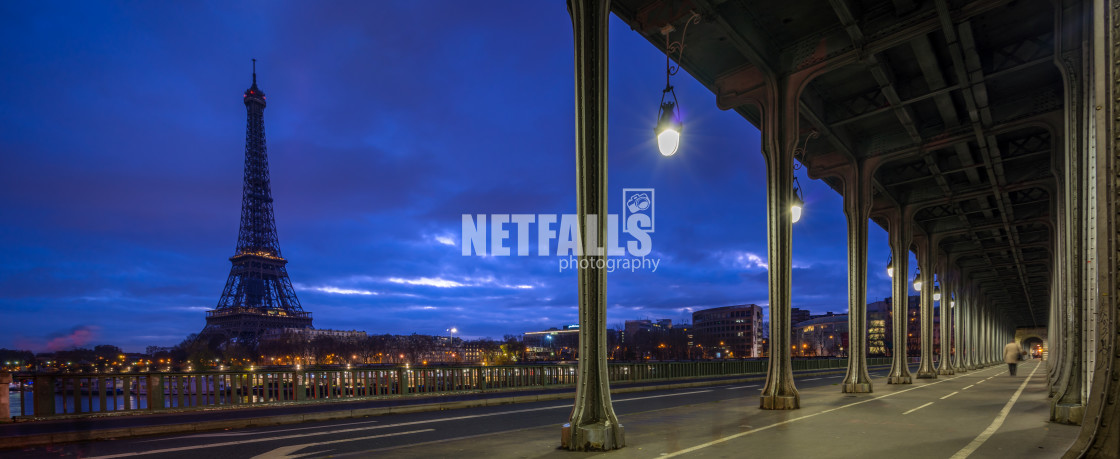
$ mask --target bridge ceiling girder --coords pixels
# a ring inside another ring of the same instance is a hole
[[[1052,3],[1046,0],[981,0],[916,2],[912,0],[787,0],[775,3],[740,0],[613,0],[615,14],[664,52],[665,41],[659,30],[669,23],[679,28],[693,10],[701,15],[701,23],[690,26],[684,68],[714,92],[720,108],[734,109],[758,126],[763,112],[742,95],[775,81],[797,81],[797,75],[813,75],[800,90],[800,132],[817,131],[821,136],[809,143],[803,161],[811,177],[823,178],[836,192],[843,192],[840,179],[857,163],[877,167],[872,177],[872,219],[883,226],[885,214],[909,207],[918,233],[928,235],[961,271],[965,282],[977,282],[984,296],[1000,306],[1017,327],[1046,324],[1053,235],[1051,210],[1056,188],[1052,164],[1061,164],[1063,95],[1060,74],[1053,63],[1055,38]]]

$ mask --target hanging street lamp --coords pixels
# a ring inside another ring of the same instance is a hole
[[[670,41],[670,35],[675,29],[670,23],[661,29],[661,33],[666,36],[666,85],[663,91],[659,107],[658,120],[655,130],[655,134],[659,152],[666,157],[674,155],[679,149],[681,137],[682,127],[679,105],[670,78],[678,72],[683,58],[684,42],[688,26],[700,22],[700,15],[694,12],[686,21],[679,41]],[[676,54],[676,66],[672,65],[672,54]]]
[[[791,212],[791,222],[794,223],[798,222],[801,218],[804,202],[801,189],[798,181],[796,175],[794,175],[793,182],[793,196],[790,210]]]

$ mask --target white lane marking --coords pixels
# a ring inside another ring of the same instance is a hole
[[[902,413],[904,415],[906,415],[923,408],[933,404],[935,402],[929,402],[927,403]]]
[[[748,388],[757,387],[760,385],[748,385],[746,386],[728,387],[727,390],[741,389]]]
[[[260,442],[273,441],[307,437],[312,436],[342,434],[362,431],[440,422],[496,416],[520,413],[564,408],[571,409],[571,404],[542,407],[482,414],[451,417],[372,426],[319,432],[312,432],[270,437],[243,439],[217,443],[203,444],[173,448],[91,457],[86,459],[106,459],[163,453],[196,449],[210,448]]]
[[[432,429],[423,429],[414,431],[402,432],[369,436],[328,441],[287,446],[281,447],[253,457],[252,459],[268,459],[293,458],[316,454],[320,454],[327,451],[312,452],[295,455],[291,453],[310,447],[347,442],[368,440],[372,439],[435,431]]]
[[[1036,363],[1035,367],[1019,387],[1002,409],[999,414],[985,430],[967,445],[951,457],[951,459],[962,459],[966,458],[974,452],[989,438],[998,430],[1005,420],[1011,409],[1024,390],[1033,375],[1041,365]]]
[[[982,383],[986,380],[979,380],[981,381],[977,381],[974,385],[977,385]]]
[[[258,435],[271,434],[283,432],[298,431],[314,429],[331,429],[343,426],[370,424],[381,422],[379,421],[364,421],[358,422],[295,428],[276,430],[256,430],[247,432],[233,431],[227,431],[175,437],[177,439],[209,438],[220,437],[231,437],[251,435]],[[156,438],[158,439],[142,440],[136,443],[157,442],[166,441],[166,438]]]
[[[692,452],[741,437],[802,420],[850,407],[878,400],[914,390],[928,387],[958,378],[954,377],[940,380],[891,393],[832,408],[815,413],[797,417],[758,428],[721,438],[705,443],[659,456],[659,458],[666,458],[678,456]]]
[[[679,393],[667,394],[651,396],[639,397],[623,399],[618,399],[612,401],[614,402],[619,402],[657,398],[676,396],[712,392],[712,390],[703,390],[701,391],[696,391]]]
[[[347,452],[337,452],[329,457],[337,458],[357,457],[363,459],[374,457],[371,453],[390,451],[407,448],[416,448],[429,445],[442,444],[464,440],[488,437],[492,437],[498,435],[508,435],[527,430],[538,429],[545,426],[532,426],[518,429],[499,431],[501,432],[488,432],[472,435],[443,438],[436,440],[414,443],[407,443],[398,445],[379,448]]]
[[[823,378],[812,378],[808,379],[804,379],[801,381],[810,381],[822,379]]]
[[[958,393],[959,393],[959,391],[955,391],[942,397],[939,398],[942,400],[946,399],[948,398]]]
[[[842,378],[843,376],[838,375],[836,376],[829,376],[825,378]]]
[[[975,384],[970,384],[961,389],[962,390],[969,390],[967,389],[971,387],[976,385]]]
[[[209,444],[205,444],[182,447],[131,453],[92,457],[86,459],[105,459],[188,450],[195,449],[209,448],[265,441],[271,441],[310,436],[337,434],[368,430],[458,420],[478,418],[563,408],[571,408],[571,404],[535,408],[471,415],[399,423],[320,432],[312,432],[275,437],[271,437],[247,439],[240,439],[233,441]],[[618,402],[703,393],[713,391],[706,390],[613,400]]]

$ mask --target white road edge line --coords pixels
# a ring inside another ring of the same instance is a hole
[[[674,457],[689,453],[721,443],[748,435],[802,420],[850,407],[878,400],[914,390],[932,386],[943,382],[952,380],[958,377],[953,377],[922,385],[882,395],[841,406],[828,409],[815,413],[801,416],[743,432],[714,440],[688,448],[665,454],[658,456],[658,459]]]
[[[103,459],[158,454],[172,452],[185,451],[194,449],[224,446],[274,440],[296,438],[317,435],[320,433],[310,433],[312,434],[292,435],[281,437],[274,437],[262,439],[244,439],[236,441],[203,445],[196,445],[138,452],[133,452],[91,457],[86,459]],[[346,441],[353,441],[385,437],[412,434],[432,431],[435,429],[424,429],[422,430],[382,434],[366,437],[352,438],[311,444],[297,445],[303,447],[321,444],[336,443]],[[348,429],[351,430],[363,430],[361,429]]]
[[[727,390],[740,389],[756,387],[758,387],[758,385],[746,385],[748,386],[744,386],[730,387],[726,388]]]
[[[1041,365],[1036,363],[1035,367],[1012,396],[1002,409],[999,414],[987,428],[967,445],[951,457],[951,459],[962,459],[966,458],[974,452],[989,438],[998,430],[1005,420],[1011,409],[1026,387],[1031,378]]]
[[[929,402],[927,403],[922,405],[902,413],[902,415],[906,415],[923,408],[933,404],[935,402]]]
[[[327,425],[274,430],[259,430],[263,427],[254,427],[243,430],[253,430],[244,432],[238,431],[220,431],[175,437],[177,439],[215,438],[228,437],[236,437],[254,435],[266,435],[284,432],[308,430],[321,429],[331,429],[343,426],[369,424],[380,423],[382,421],[367,421]],[[155,438],[155,439],[136,441],[140,443],[166,441],[166,438]]]
[[[822,379],[823,378],[812,378],[808,379],[804,379],[801,381],[810,381]]]
[[[156,454],[197,449],[202,449],[252,443],[300,438],[323,435],[332,435],[405,426],[495,416],[526,412],[565,408],[571,409],[571,404],[542,407],[472,415],[459,416],[398,423],[394,424],[384,424],[366,427],[360,427],[328,431],[311,432],[278,436],[242,439],[216,443],[202,444],[173,448],[124,453],[102,456],[89,457],[85,459],[110,459],[114,458]]]
[[[955,391],[942,397],[939,398],[942,400],[946,399],[954,395],[959,393],[959,391]]]
[[[327,441],[286,446],[278,448],[255,456],[251,459],[276,459],[290,457],[298,457],[311,454],[319,454],[317,453],[308,453],[300,455],[291,455],[295,452],[309,447],[326,445],[346,442],[359,441],[388,437],[435,431],[435,429],[423,429],[421,430],[383,434],[370,436]]]

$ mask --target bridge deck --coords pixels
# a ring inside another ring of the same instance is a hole
[[[617,457],[790,457],[954,457],[963,450],[975,457],[1060,457],[1077,435],[1078,427],[1047,423],[1046,364],[1035,361],[1022,364],[1017,377],[1009,377],[1003,365],[903,386],[885,385],[886,368],[874,369],[875,394],[841,395],[837,386],[842,375],[802,375],[797,378],[803,409],[792,411],[765,411],[757,408],[760,381],[711,382],[712,385],[614,394],[614,405],[625,428],[628,448],[591,455]],[[42,457],[46,455],[74,455],[105,459],[138,454],[170,458],[223,457],[369,457],[386,454],[392,457],[570,457],[572,453],[558,449],[561,423],[571,409],[571,398],[535,402],[379,416],[206,432],[185,432],[174,434],[8,450],[2,454],[12,457]]]

